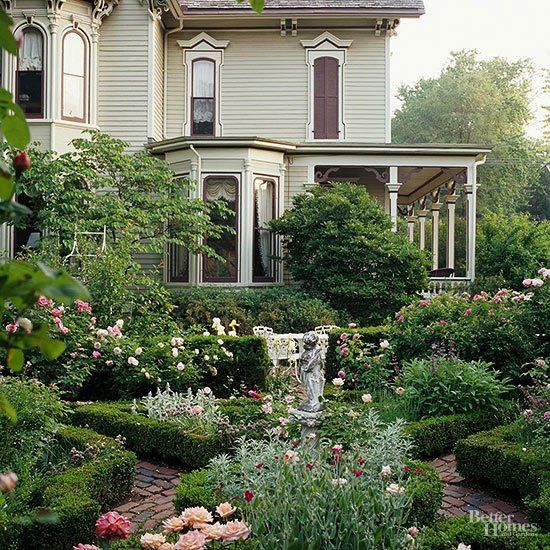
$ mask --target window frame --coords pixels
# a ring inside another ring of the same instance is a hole
[[[60,98],[61,104],[61,119],[69,121],[84,123],[88,122],[89,110],[89,52],[90,50],[88,41],[86,35],[73,27],[62,36],[61,51],[61,94]],[[83,112],[84,114],[82,118],[76,117],[69,117],[64,114],[64,99],[65,77],[66,74],[83,78],[84,83],[83,90]],[[71,34],[75,34],[80,37],[84,45],[84,57],[83,61],[84,73],[82,77],[79,75],[73,75],[70,73],[65,73],[65,39]]]
[[[279,185],[278,178],[271,176],[265,176],[254,174],[252,189],[253,193],[253,203],[252,208],[253,212],[252,229],[253,233],[252,244],[252,283],[275,283],[278,279],[278,265],[275,260],[274,263],[273,275],[270,277],[260,277],[254,275],[254,264],[256,252],[256,235],[259,230],[257,223],[256,182],[258,181],[271,183],[273,191],[272,194],[272,219],[277,219],[278,215],[278,189]],[[273,244],[273,252],[277,254],[277,243],[275,233],[272,232]]]
[[[189,121],[190,119],[190,136],[199,136],[212,137],[216,136],[217,118],[218,113],[217,104],[218,92],[217,79],[217,64],[215,59],[208,57],[198,57],[191,60],[191,75],[190,92],[191,92],[189,100],[190,106]],[[212,64],[213,70],[213,97],[194,97],[195,71],[195,64],[201,61],[206,61]],[[213,104],[213,112],[212,133],[194,133],[194,104],[197,99],[203,99],[212,100]]]
[[[240,230],[240,219],[241,215],[240,198],[240,182],[238,177],[234,174],[220,173],[210,173],[202,179],[202,184],[201,195],[204,201],[208,202],[206,198],[206,185],[209,180],[216,179],[223,179],[233,180],[235,184],[235,221],[234,225],[235,233],[235,249],[236,275],[233,277],[210,277],[206,276],[204,259],[201,255],[201,267],[200,271],[202,283],[239,283],[241,265],[240,246],[241,237]]]
[[[47,36],[42,28],[35,24],[27,24],[14,30],[14,34],[18,32],[22,33],[23,37],[27,31],[31,29],[37,31],[41,38],[42,42],[42,70],[34,72],[41,72],[41,85],[40,89],[41,101],[41,109],[40,113],[25,113],[25,118],[31,120],[31,119],[38,120],[47,118],[46,113],[47,106],[46,97],[46,71],[48,55],[47,48]],[[15,61],[15,103],[22,108],[18,101],[19,97],[19,73],[32,72],[30,71],[19,71],[19,51]]]

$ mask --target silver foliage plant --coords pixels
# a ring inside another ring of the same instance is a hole
[[[305,446],[294,447],[287,441],[280,439],[273,433],[264,441],[240,438],[237,442],[234,456],[222,455],[212,460],[208,470],[211,484],[220,489],[225,499],[241,497],[244,518],[252,527],[254,537],[250,543],[259,547],[289,550],[301,548],[347,549],[400,549],[412,547],[413,541],[403,520],[411,505],[411,499],[406,489],[408,482],[404,476],[403,463],[411,449],[411,442],[404,434],[402,421],[384,425],[372,409],[364,418],[364,434],[370,434],[357,445],[347,449],[327,441],[321,441],[318,449],[312,450]]]
[[[186,393],[173,392],[168,383],[164,391],[158,388],[156,394],[150,393],[142,399],[142,404],[145,408],[147,416],[162,422],[171,422],[181,426],[188,431],[203,433],[207,431],[211,432],[217,430],[219,426],[227,424],[229,420],[222,413],[215,397],[210,387],[197,390],[196,394],[189,388]],[[137,412],[137,407],[133,408]]]

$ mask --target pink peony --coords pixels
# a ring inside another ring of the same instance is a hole
[[[175,550],[201,550],[205,547],[206,543],[206,536],[199,531],[192,530],[183,535],[181,535],[178,541],[175,545]]]
[[[96,521],[95,532],[98,537],[109,541],[114,540],[126,539],[130,535],[131,529],[131,524],[128,519],[116,512],[112,511],[103,515]]]

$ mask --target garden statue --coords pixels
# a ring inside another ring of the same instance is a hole
[[[319,400],[323,395],[325,381],[323,360],[318,336],[315,332],[307,332],[303,338],[303,343],[304,351],[300,360],[300,380],[304,387],[306,394],[306,400],[299,405],[299,410],[310,412],[317,412],[323,410],[324,406]]]
[[[315,448],[318,442],[317,431],[322,422],[325,406],[321,401],[323,394],[325,380],[324,373],[324,362],[319,342],[319,337],[314,331],[304,334],[303,341],[304,351],[300,359],[300,366],[299,379],[303,386],[306,394],[306,398],[297,409],[293,408],[289,413],[289,420],[299,422],[302,428],[302,444]]]

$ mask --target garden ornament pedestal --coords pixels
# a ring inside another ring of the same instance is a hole
[[[306,398],[297,409],[290,409],[289,420],[297,422],[302,426],[302,443],[315,447],[318,440],[316,433],[317,428],[321,425],[324,414],[324,405],[321,401],[323,395],[325,380],[323,355],[319,341],[319,336],[314,332],[309,332],[304,335],[303,340],[304,351],[300,359],[300,365],[299,378],[305,390]]]

